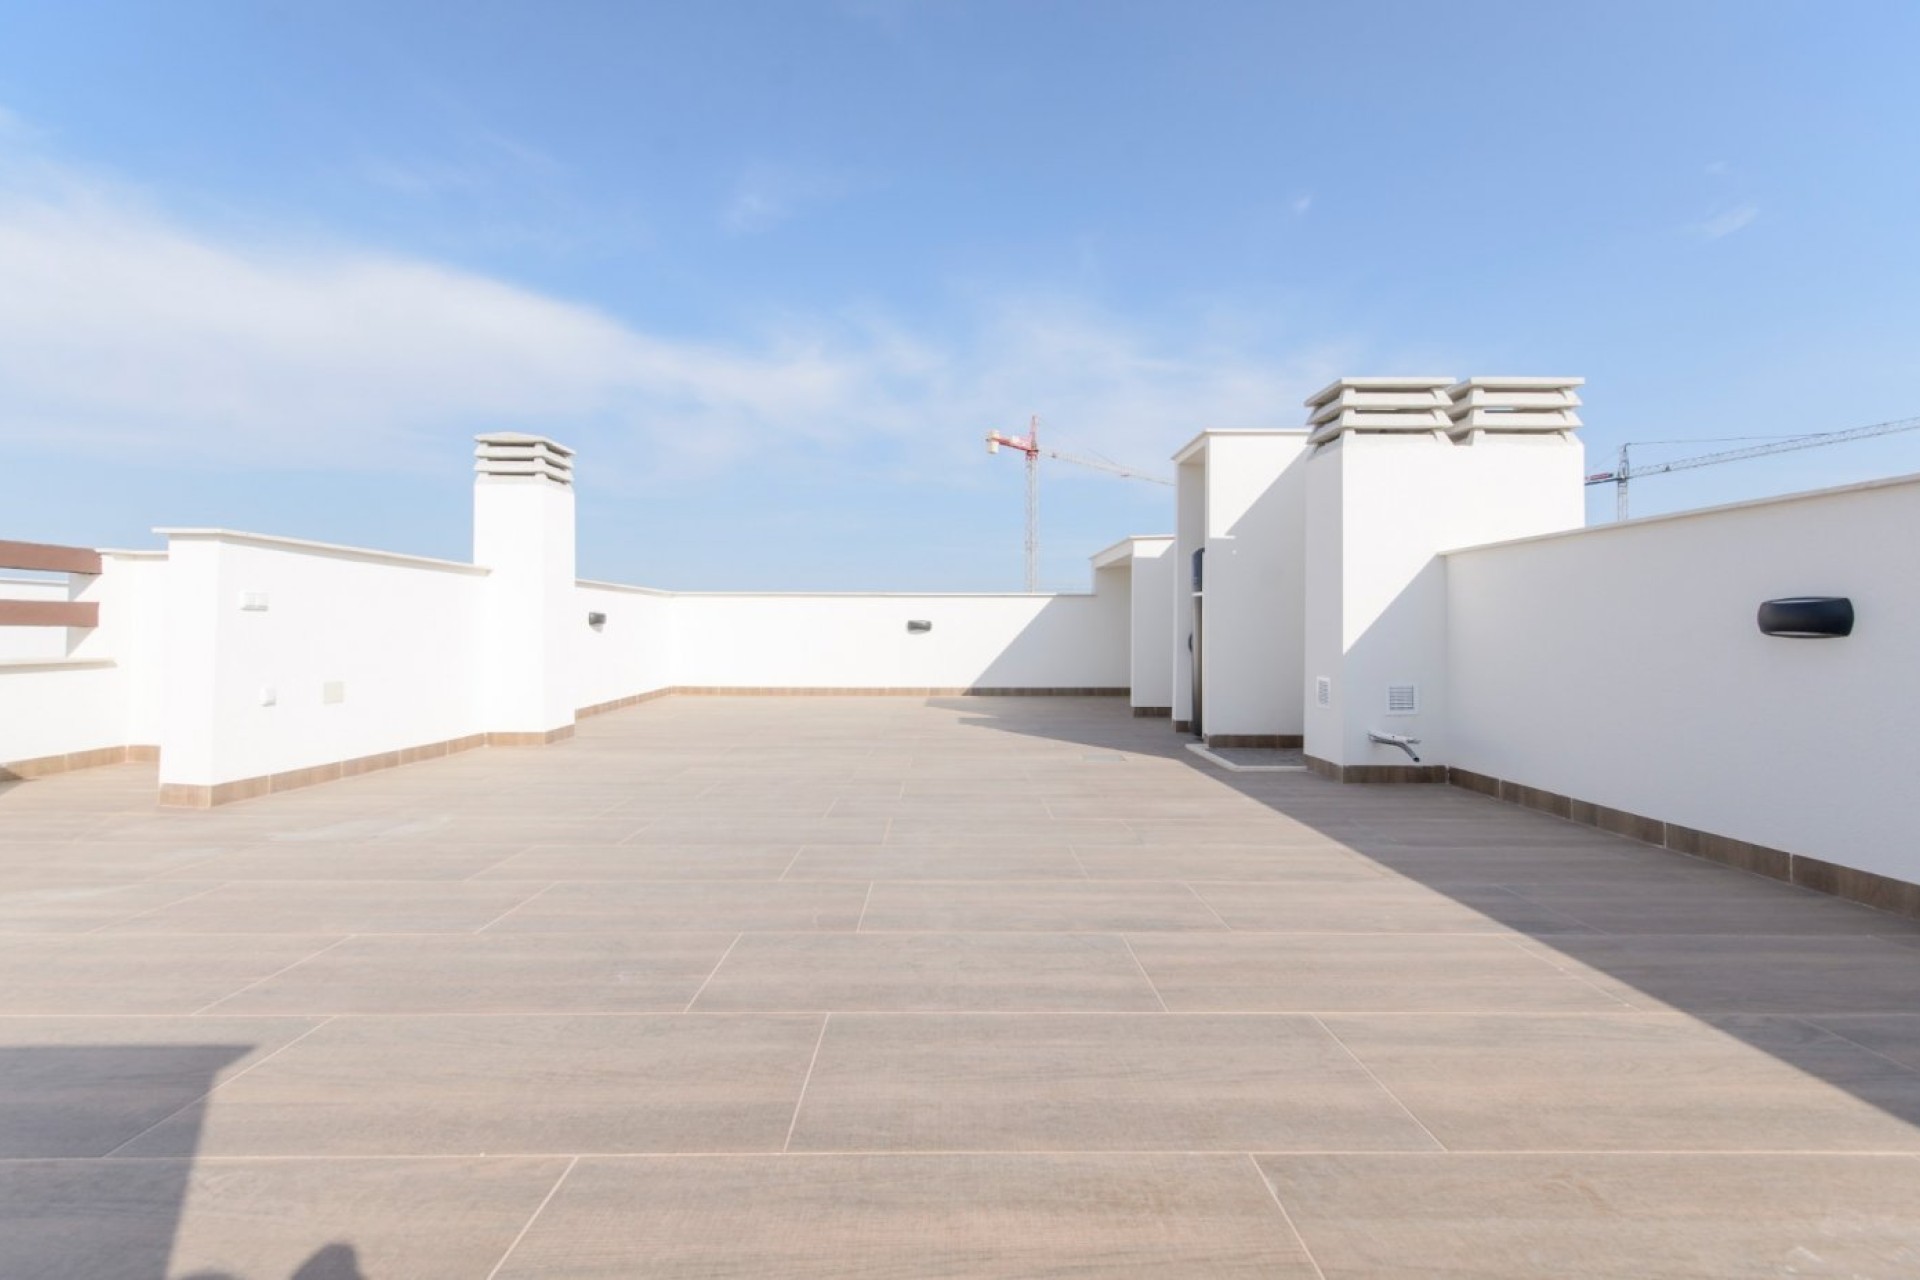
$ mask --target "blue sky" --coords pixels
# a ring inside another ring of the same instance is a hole
[[[917,3],[910,0],[686,4],[327,3],[0,4],[0,538],[149,546],[151,525],[220,525],[457,557],[467,552],[469,436],[487,428],[546,431],[580,450],[581,572],[660,586],[1011,589],[1020,585],[1020,468],[979,441],[1036,413],[1060,446],[1153,468],[1203,426],[1298,426],[1302,395],[1341,373],[1583,374],[1593,469],[1621,443],[1825,430],[1920,414],[1919,6],[1908,3]],[[1043,479],[1043,583],[1083,585],[1086,555],[1122,535],[1170,526],[1170,491],[1054,464]],[[1634,496],[1642,513],[1920,469],[1920,433],[1644,482]],[[1721,447],[1686,443],[1641,452],[1649,460]]]

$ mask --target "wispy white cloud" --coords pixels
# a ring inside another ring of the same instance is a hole
[[[1313,204],[1314,198],[1312,194],[1308,193],[1299,196],[1292,200],[1291,205],[1292,212],[1299,216],[1304,216],[1309,212]]]
[[[1732,169],[1730,162],[1723,160],[1717,160],[1706,165],[1703,172],[1707,175],[1716,177],[1725,176],[1731,173]]]
[[[1760,211],[1758,205],[1747,203],[1724,211],[1709,218],[1700,224],[1697,229],[1707,239],[1718,239],[1739,232],[1750,225],[1759,217]]]
[[[442,457],[449,439],[503,425],[591,439],[609,465],[633,474],[794,458],[871,456],[878,441],[891,469],[944,479],[986,426],[1015,424],[1037,411],[1079,443],[1127,461],[1152,462],[1203,425],[1293,425],[1301,396],[1341,363],[1330,350],[1280,355],[1253,334],[1188,313],[1145,325],[1068,298],[1006,294],[979,296],[939,332],[871,311],[781,318],[730,342],[698,342],[644,330],[606,311],[431,261],[347,245],[236,237],[179,222],[134,193],[46,164],[33,180],[0,185],[0,439],[17,449],[276,466],[383,467]]]
[[[767,232],[808,210],[845,198],[856,185],[843,175],[798,165],[752,164],[739,175],[719,214],[720,227],[732,235],[749,235]]]

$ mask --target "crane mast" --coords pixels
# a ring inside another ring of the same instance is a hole
[[[1037,592],[1039,486],[1039,461],[1042,456],[1102,471],[1124,478],[1171,486],[1172,481],[1108,462],[1085,458],[1041,447],[1038,436],[1038,418],[1036,414],[1030,418],[1028,435],[1022,437],[991,430],[986,433],[985,441],[990,454],[1005,448],[1024,454],[1026,477],[1025,588],[1028,593]]]

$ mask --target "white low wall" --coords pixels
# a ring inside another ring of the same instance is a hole
[[[1920,882],[1920,851],[1906,794],[1920,768],[1920,700],[1915,697],[1920,608],[1920,476],[1458,551],[1448,555],[1450,762],[1459,767],[1681,825],[1912,882]],[[1857,633],[1846,639],[1798,640],[1763,636],[1754,617],[1762,600],[1801,595],[1851,596],[1857,612]]]
[[[1092,595],[768,594],[678,594],[672,598],[672,683],[679,686],[777,688],[1124,688],[1128,679],[1128,596],[1118,570],[1102,571]],[[930,621],[930,632],[909,633],[909,620]]]
[[[664,689],[672,684],[673,598],[670,593],[644,588],[582,581],[577,587],[577,623],[574,703],[577,708],[593,707]],[[586,618],[593,613],[604,614],[605,620],[599,627],[589,626]]]
[[[483,731],[479,692],[480,609],[487,570],[455,563],[223,531],[162,530],[170,535],[162,784],[210,786],[461,738]]]
[[[0,766],[127,745],[125,732],[128,708],[122,671],[111,661],[57,658],[0,661]]]

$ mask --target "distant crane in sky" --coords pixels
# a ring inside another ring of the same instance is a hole
[[[1038,433],[1039,419],[1036,415],[1030,418],[1029,431],[1025,437],[1012,436],[991,429],[985,436],[988,453],[997,453],[1003,447],[1024,454],[1026,475],[1025,580],[1025,589],[1029,594],[1037,590],[1039,488],[1039,461],[1041,456],[1105,472],[1124,478],[1171,486],[1173,481],[1106,461],[1077,456],[1041,446]]]
[[[1629,483],[1635,479],[1677,471],[1920,429],[1920,417],[1885,422],[1849,429],[1776,438],[1766,443],[1647,465],[1633,466],[1630,460],[1630,450],[1635,447],[1668,442],[1631,442],[1620,445],[1615,469],[1591,474],[1584,479],[1588,487],[1610,483],[1616,488],[1616,519],[1623,520],[1629,518]]]

